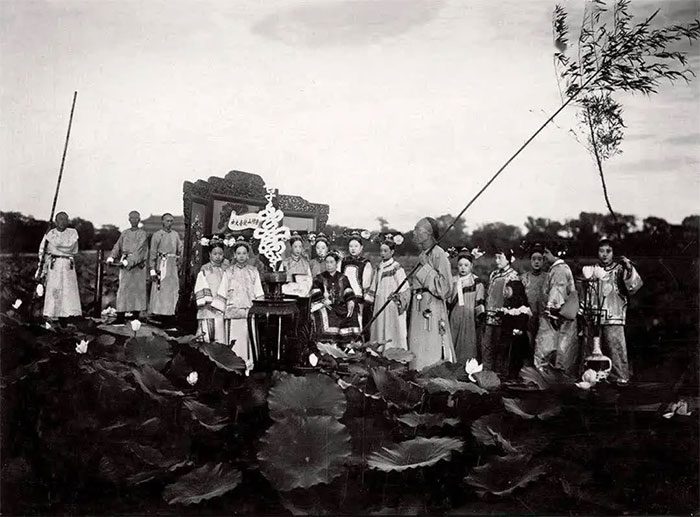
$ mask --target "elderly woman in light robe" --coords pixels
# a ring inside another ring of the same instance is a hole
[[[44,257],[44,265],[43,274],[45,278],[43,315],[50,319],[60,319],[82,315],[75,263],[75,257],[78,252],[78,234],[75,229],[67,227],[69,220],[68,215],[64,212],[59,212],[55,219],[56,226],[45,235],[40,245],[39,257]]]

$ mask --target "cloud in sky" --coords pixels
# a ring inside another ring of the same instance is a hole
[[[399,229],[409,229],[420,216],[457,213],[482,184],[560,103],[552,62],[551,14],[554,2],[400,0],[403,10],[391,12],[395,1],[329,1],[209,2],[159,1],[96,2],[87,0],[42,2],[0,1],[0,111],[0,167],[3,172],[2,207],[46,218],[50,207],[73,89],[80,91],[59,208],[95,222],[125,225],[128,211],[182,213],[182,182],[238,170],[257,173],[280,191],[331,204],[331,221],[356,226],[375,226],[378,215]],[[662,87],[657,97],[622,97],[627,128],[622,155],[609,161],[610,190],[616,210],[643,216],[651,212],[677,222],[697,208],[697,141],[687,137],[698,134],[698,82]],[[497,219],[520,225],[528,215],[565,218],[583,211],[605,211],[598,176],[589,154],[569,133],[574,114],[568,110],[521,154],[466,215],[470,226]],[[665,23],[687,22],[688,2],[660,2]],[[651,10],[654,4],[634,3],[639,12]]]

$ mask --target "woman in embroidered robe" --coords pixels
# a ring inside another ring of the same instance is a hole
[[[360,328],[364,328],[364,323],[371,319],[371,314],[370,301],[368,293],[372,283],[373,271],[371,262],[363,254],[363,239],[359,233],[353,233],[348,243],[348,249],[349,255],[343,259],[342,267],[338,269],[347,277],[353,290],[355,297],[355,303],[359,321]],[[369,339],[369,329],[367,329],[364,335],[365,339]]]
[[[248,263],[250,251],[250,245],[246,242],[239,242],[234,245],[234,263],[225,270],[217,293],[212,303],[213,308],[223,313],[226,338],[226,344],[231,345],[233,352],[245,360],[249,371],[253,366],[252,344],[248,332],[247,319],[248,313],[254,299],[262,298],[264,293],[258,269]]]
[[[355,297],[347,277],[336,270],[340,255],[333,250],[326,255],[326,271],[315,277],[310,295],[311,311],[314,317],[316,328],[317,341],[334,342],[342,343],[360,339],[360,329],[355,302]]]
[[[44,237],[40,245],[39,256],[45,256],[43,273],[45,277],[45,281],[43,315],[49,319],[66,318],[82,315],[74,258],[78,251],[78,234],[75,229],[67,227],[69,221],[68,216],[65,212],[60,212],[55,217],[56,228],[51,229]]]
[[[501,334],[503,342],[502,350],[507,351],[504,371],[510,379],[517,378],[519,371],[524,365],[530,353],[530,348],[528,334],[529,321],[532,314],[523,284],[517,280],[511,280],[505,286],[504,305],[499,311],[502,315],[501,326]]]
[[[313,246],[314,255],[310,264],[312,277],[315,278],[320,274],[326,271],[325,258],[329,249],[329,240],[322,232],[316,236]]]
[[[213,298],[218,291],[225,271],[229,266],[229,262],[224,257],[223,241],[215,241],[210,244],[209,262],[202,266],[196,280],[195,289],[195,296],[197,307],[197,318],[200,330],[206,342],[227,343],[224,322],[224,316],[222,312],[212,307]]]
[[[385,348],[396,348],[407,349],[407,330],[406,313],[410,300],[410,291],[407,281],[395,296],[394,293],[398,287],[406,278],[406,274],[403,268],[394,258],[396,244],[393,240],[387,239],[380,246],[380,254],[382,261],[378,266],[368,293],[368,300],[374,303],[374,315],[391,297],[391,302],[373,322],[371,326],[371,341],[386,342]]]
[[[503,349],[503,345],[501,337],[501,330],[502,318],[499,310],[503,307],[507,282],[519,279],[518,273],[510,266],[514,259],[512,250],[498,249],[495,255],[495,261],[497,269],[490,274],[486,298],[485,326],[482,341],[482,360],[485,368],[498,373],[505,374],[507,351]]]
[[[458,276],[454,278],[453,287],[450,299],[450,326],[454,343],[457,362],[466,364],[468,359],[478,359],[478,346],[476,326],[476,318],[485,311],[485,294],[483,282],[472,271],[474,257],[467,251],[462,251],[458,254],[457,261]]]
[[[291,251],[290,256],[283,259],[280,264],[279,271],[283,271],[287,272],[287,283],[283,285],[282,290],[284,294],[302,297],[307,297],[311,288],[312,278],[311,270],[309,262],[303,255],[303,242],[302,237],[295,233],[289,240],[289,244]]]

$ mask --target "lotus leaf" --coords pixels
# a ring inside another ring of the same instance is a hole
[[[545,367],[540,370],[533,367],[523,367],[520,371],[519,375],[523,382],[536,385],[541,390],[547,390],[574,384],[575,380],[564,373],[551,367]]]
[[[481,388],[474,383],[436,377],[432,378],[420,378],[417,382],[427,390],[431,394],[435,393],[446,392],[452,394],[462,391],[467,391],[482,395],[487,393],[486,389]]]
[[[382,398],[388,403],[397,407],[408,409],[412,408],[418,405],[423,399],[424,392],[420,387],[406,381],[394,373],[382,367],[378,367],[371,370],[373,380],[378,391]]]
[[[469,381],[468,375],[465,370],[464,365],[458,363],[446,362],[443,361],[427,367],[420,371],[420,376],[424,378],[439,378],[463,381]]]
[[[325,415],[339,418],[344,414],[346,407],[346,399],[340,387],[329,376],[319,374],[300,377],[290,375],[282,378],[270,389],[268,401],[271,417],[275,420],[280,420],[291,414],[302,416],[321,416]]]
[[[175,390],[170,381],[152,367],[147,364],[140,369],[131,369],[136,380],[144,392],[155,401],[161,402],[164,398],[159,395],[184,396],[183,392]]]
[[[496,373],[488,370],[484,370],[473,375],[476,380],[477,385],[482,388],[489,391],[494,390],[499,388],[501,384],[499,377]]]
[[[196,504],[202,501],[220,496],[235,488],[240,484],[242,477],[241,472],[235,469],[224,467],[222,463],[209,463],[180,477],[176,482],[165,487],[162,498],[169,504]]]
[[[517,453],[536,453],[543,450],[549,442],[549,438],[546,432],[535,422],[524,420],[508,413],[493,413],[477,419],[471,426],[472,434],[479,443],[486,446],[496,446],[504,453],[508,454]]]
[[[230,372],[242,374],[246,371],[246,366],[245,361],[234,353],[228,346],[217,343],[201,343],[197,349],[208,357],[218,367]]]
[[[400,348],[388,348],[384,350],[383,355],[386,359],[397,362],[402,363],[408,363],[414,359],[415,355],[411,352],[407,350]]]
[[[343,472],[343,465],[351,454],[350,435],[346,427],[331,416],[321,416],[302,418],[291,416],[275,423],[270,427],[261,441],[261,447],[258,454],[262,472],[265,476],[278,490],[287,491],[297,488],[306,488],[322,483],[329,483]]]
[[[499,496],[508,495],[518,488],[523,487],[543,475],[546,471],[543,465],[533,466],[529,464],[530,455],[511,455],[503,457],[495,457],[487,464],[474,468],[470,474],[464,479],[468,484],[476,488],[480,496],[490,493]]]
[[[170,343],[164,338],[160,336],[153,336],[149,337],[134,337],[128,340],[125,345],[127,360],[138,365],[148,365],[153,367],[158,370],[162,370],[170,360],[171,354],[172,353]]]
[[[557,400],[549,397],[542,397],[522,399],[514,398],[509,398],[503,397],[503,403],[506,410],[523,418],[528,419],[538,418],[544,420],[557,415],[561,412],[562,406]]]
[[[318,350],[321,354],[328,355],[334,358],[339,359],[347,359],[351,357],[336,345],[335,344],[317,343],[316,346]]]
[[[216,414],[216,413],[212,408],[193,399],[188,398],[184,402],[185,407],[190,411],[191,417],[192,419],[197,421],[207,429],[214,431],[218,431],[227,426],[226,418]]]
[[[422,436],[414,439],[398,443],[392,447],[383,447],[381,451],[377,451],[370,455],[367,461],[369,467],[386,472],[394,471],[398,472],[410,469],[431,466],[442,460],[449,459],[453,451],[462,451],[463,443],[460,439],[441,437],[426,438]]]
[[[421,427],[432,427],[455,426],[459,425],[460,421],[458,418],[449,418],[442,414],[438,413],[425,413],[421,414],[414,412],[398,416],[396,420],[412,428]]]

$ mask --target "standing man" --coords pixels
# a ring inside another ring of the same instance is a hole
[[[169,212],[162,215],[162,229],[154,233],[151,239],[149,262],[150,266],[150,274],[152,282],[149,312],[153,315],[161,318],[164,325],[171,327],[174,323],[173,319],[179,295],[179,281],[178,268],[182,254],[183,248],[180,237],[172,228],[174,218]]]
[[[140,213],[132,210],[129,214],[129,220],[131,227],[123,232],[116,243],[107,262],[112,265],[116,260],[120,267],[119,284],[117,295],[117,319],[115,324],[124,324],[126,312],[132,312],[132,319],[137,319],[141,311],[145,311],[147,307],[147,294],[146,285],[147,279],[148,241],[146,232],[138,227],[140,222]]]
[[[50,230],[43,238],[40,245],[39,257],[44,259],[42,275],[45,279],[43,315],[47,318],[62,321],[66,318],[82,315],[78,284],[74,259],[78,252],[78,234],[76,230],[68,227],[69,219],[65,212],[59,212],[55,218],[56,227]]]
[[[546,248],[543,254],[544,258],[551,266],[543,284],[542,293],[542,301],[545,306],[540,312],[540,318],[539,327],[536,338],[534,362],[536,368],[541,370],[545,365],[553,363],[555,367],[570,375],[576,376],[577,370],[578,349],[577,330],[575,317],[571,320],[561,314],[562,309],[571,296],[577,297],[574,279],[570,268],[561,258],[555,257],[550,249]]]
[[[592,266],[584,266],[584,276],[588,278],[598,278],[598,293],[585,293],[596,309],[602,309],[601,328],[601,346],[603,353],[609,356],[612,362],[612,367],[609,378],[620,385],[628,384],[630,376],[624,329],[626,318],[626,312],[629,296],[634,294],[642,287],[643,283],[641,278],[629,259],[624,256],[615,261],[613,243],[607,239],[599,240],[598,251],[599,264]]]
[[[529,306],[532,312],[528,325],[528,331],[529,343],[532,353],[535,346],[535,341],[539,324],[539,317],[541,310],[546,303],[546,300],[542,300],[543,285],[547,275],[544,269],[544,247],[540,244],[535,244],[530,251],[530,260],[531,270],[525,273],[521,276],[521,280],[525,289]]]
[[[414,241],[422,251],[419,257],[420,266],[410,281],[412,294],[408,341],[409,350],[416,356],[409,367],[418,370],[442,360],[452,362],[456,360],[448,319],[446,300],[451,291],[452,281],[451,267],[448,256],[440,246],[435,245],[428,254],[427,250],[438,240],[438,223],[432,218],[423,218],[414,227]]]

